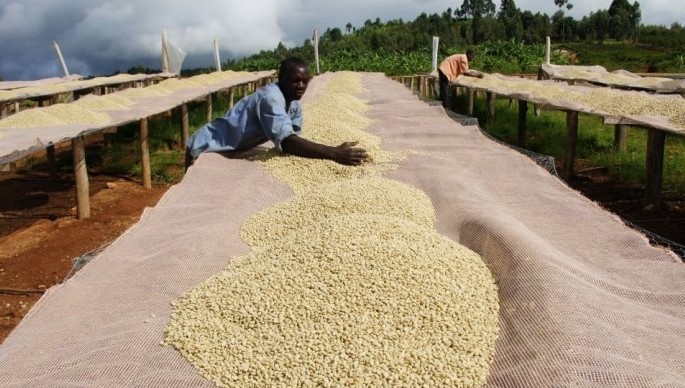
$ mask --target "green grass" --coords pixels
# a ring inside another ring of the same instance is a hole
[[[152,181],[172,184],[180,181],[184,174],[184,163],[185,151],[181,146],[180,120],[178,111],[174,110],[171,115],[161,115],[149,121],[149,141]],[[94,164],[101,164],[101,172],[116,175],[128,175],[138,177],[142,175],[142,167],[140,162],[139,127],[137,123],[132,123],[118,128],[116,133],[108,135],[108,140],[99,154],[101,158],[100,162],[93,160]],[[188,106],[190,129],[190,135],[206,123],[206,104],[202,102],[189,102]],[[227,94],[221,94],[219,98],[215,97],[212,102],[212,117],[215,118],[223,115],[228,107]],[[237,92],[236,101],[241,97]]]
[[[580,114],[577,148],[577,159],[587,159],[591,165],[606,167],[610,176],[625,184],[645,184],[646,147],[647,139],[646,129],[630,128],[628,132],[626,152],[614,150],[614,125],[602,125],[602,119],[596,116]],[[543,110],[540,117],[535,117],[533,107],[529,104],[527,123],[526,149],[539,153],[552,156],[559,161],[563,160],[566,146],[566,116],[564,112]],[[685,138],[667,134],[665,150],[663,182],[663,190],[685,193]],[[510,144],[518,144],[518,112],[516,100],[510,108],[507,100],[496,100],[495,123],[490,127],[482,126],[494,137]],[[474,115],[484,124],[486,115],[486,101],[484,97],[477,97],[474,106]],[[466,96],[457,97],[456,105],[458,113],[465,113]]]

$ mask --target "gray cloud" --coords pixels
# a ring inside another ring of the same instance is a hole
[[[213,62],[211,51],[213,38],[218,38],[223,59],[250,54],[275,47],[280,40],[289,46],[300,44],[311,35],[312,28],[343,27],[349,22],[356,26],[362,25],[364,20],[379,17],[383,20],[402,18],[412,21],[420,12],[434,13],[457,7],[462,1],[434,0],[349,0],[345,1],[319,0],[137,0],[36,0],[30,1],[0,0],[0,39],[2,46],[0,57],[0,74],[7,79],[32,79],[61,75],[51,42],[58,41],[71,72],[86,75],[108,73],[137,65],[159,67],[161,29],[166,29],[170,39],[190,54],[183,67],[210,66]],[[649,4],[641,2],[644,23],[669,25],[678,20],[685,20],[685,10],[672,4],[677,0],[650,0]],[[571,16],[580,17],[595,9],[607,8],[612,0],[575,0]],[[552,1],[521,0],[516,2],[520,8],[550,13],[557,11]]]

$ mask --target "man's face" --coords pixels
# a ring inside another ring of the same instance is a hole
[[[283,85],[281,85],[286,99],[290,101],[295,100],[300,100],[306,91],[310,78],[309,70],[305,67],[299,66],[291,69],[283,80]]]

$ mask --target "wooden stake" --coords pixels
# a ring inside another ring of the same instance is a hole
[[[487,115],[486,122],[489,127],[491,127],[494,125],[495,109],[495,98],[496,96],[494,92],[488,92],[487,95]]]
[[[228,105],[229,109],[233,108],[234,104],[235,94],[235,87],[231,87],[229,90]]]
[[[211,93],[207,95],[206,110],[206,121],[209,122],[212,120],[213,113],[212,100],[212,95]]]
[[[646,164],[646,174],[645,201],[648,207],[652,210],[658,210],[661,206],[661,199],[662,195],[661,191],[663,171],[663,165],[665,142],[665,132],[655,129],[648,129]]]
[[[140,121],[140,147],[141,157],[142,175],[143,187],[147,189],[151,189],[151,169],[149,152],[148,131],[148,119],[143,117]]]
[[[562,177],[567,183],[574,177],[574,165],[576,153],[578,126],[578,111],[567,111],[567,139],[566,150],[563,167]]]
[[[528,102],[525,100],[518,99],[518,110],[519,114],[518,119],[518,145],[521,147],[525,147],[526,141],[527,122],[527,118]]]
[[[49,174],[49,178],[54,181],[57,180],[57,174],[56,159],[55,148],[53,144],[47,146],[46,151],[47,157],[47,161]]]
[[[187,144],[187,140],[189,136],[189,121],[188,108],[186,103],[183,103],[180,107],[180,113],[181,135],[181,144],[184,149]]]
[[[75,180],[76,188],[77,210],[77,218],[81,219],[90,218],[89,192],[89,186],[85,154],[85,144],[83,135],[72,138],[72,146]]]
[[[615,127],[614,145],[614,149],[618,151],[625,152],[627,148],[627,126],[619,124],[618,123]]]

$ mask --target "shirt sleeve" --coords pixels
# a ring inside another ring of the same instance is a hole
[[[303,118],[301,104],[297,101],[293,101],[290,105],[297,104],[292,107],[290,114],[291,121],[294,132],[298,135],[302,128],[303,122]]]
[[[263,130],[266,137],[274,143],[279,151],[282,151],[281,142],[289,136],[296,134],[294,129],[292,120],[285,110],[284,101],[279,101],[279,99],[267,95],[259,102],[258,109],[258,114],[259,122]]]
[[[461,58],[460,63],[460,74],[463,74],[469,71],[469,67],[468,58],[465,56]]]

